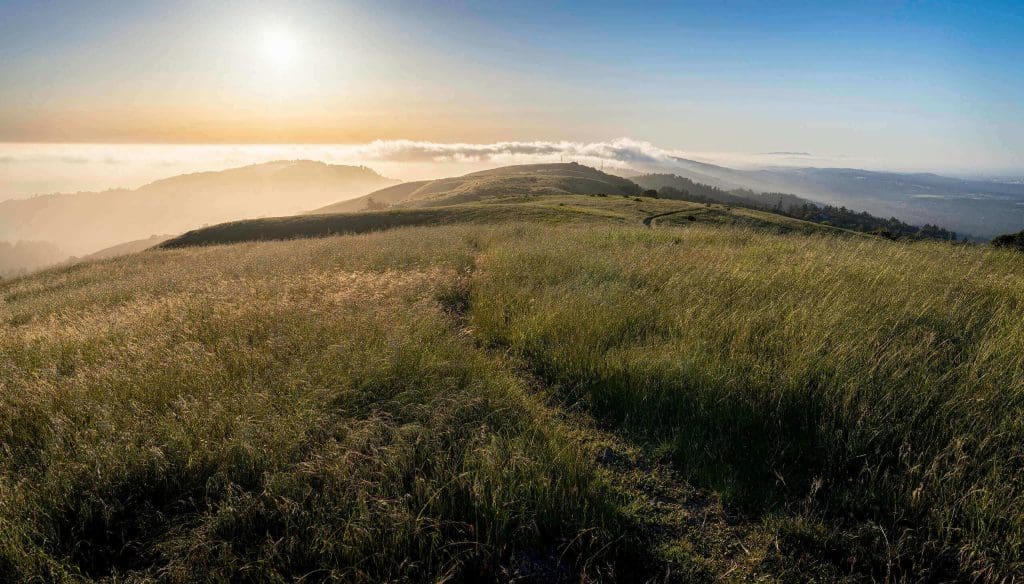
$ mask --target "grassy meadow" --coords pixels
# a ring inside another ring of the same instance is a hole
[[[235,221],[197,229],[161,242],[160,247],[173,248],[257,241],[280,240],[364,233],[411,226],[441,226],[467,224],[488,225],[516,222],[549,224],[594,223],[683,226],[692,223],[739,226],[777,233],[831,234],[863,237],[864,234],[757,210],[731,207],[726,205],[600,194],[583,195],[577,194],[543,196],[510,193],[473,202],[424,208],[400,207],[377,211],[323,214],[317,213],[303,215]]]
[[[161,249],[49,271],[0,285],[0,580],[11,581],[872,581],[1010,581],[1024,574],[1024,257],[1014,251],[939,243],[896,243],[815,226],[767,224],[766,214],[681,202],[619,197],[562,196],[487,203],[424,211],[424,225],[410,226],[404,211],[247,222],[192,232]],[[350,234],[269,242],[259,223],[292,225],[274,237]]]

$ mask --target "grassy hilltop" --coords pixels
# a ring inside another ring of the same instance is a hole
[[[485,581],[781,581],[952,580],[1007,581],[1024,574],[1024,324],[1024,256],[1012,250],[934,242],[900,243],[751,209],[632,196],[633,194],[506,193],[371,212],[243,221],[194,231],[143,253],[52,270],[0,284],[0,580]]]
[[[314,213],[325,214],[369,210],[381,205],[423,207],[458,204],[507,197],[519,198],[532,195],[596,194],[638,195],[643,189],[632,181],[575,163],[517,165],[476,172],[461,176],[435,180],[404,183],[376,191],[364,196],[340,202],[317,209]]]
[[[161,243],[162,247],[169,248],[250,241],[288,239],[362,233],[405,226],[472,224],[482,225],[515,222],[539,222],[547,224],[592,223],[653,226],[657,225],[701,223],[742,226],[778,233],[812,233],[859,236],[865,235],[818,223],[813,223],[760,210],[713,203],[698,203],[678,200],[599,194],[517,194],[505,185],[500,195],[463,202],[461,197],[451,204],[422,206],[416,200],[384,210],[353,213],[318,213],[286,217],[237,221],[191,231]]]

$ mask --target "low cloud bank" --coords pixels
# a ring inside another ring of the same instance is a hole
[[[364,144],[340,145],[172,145],[92,144],[0,144],[0,199],[19,198],[36,194],[117,188],[134,188],[158,179],[190,172],[211,171],[281,159],[311,159],[337,164],[366,165],[388,176],[404,180],[434,178],[505,165],[572,161],[620,173],[672,170],[674,158],[686,158],[729,166],[828,165],[840,161],[845,166],[857,161],[818,157],[802,152],[775,152],[751,155],[684,151],[659,147],[649,142],[626,138],[595,142],[551,141],[513,141],[479,144],[397,140],[380,140]]]

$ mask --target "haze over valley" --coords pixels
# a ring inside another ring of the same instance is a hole
[[[673,175],[727,191],[792,194],[807,202],[832,205],[917,225],[934,224],[974,240],[985,240],[1024,227],[1024,181],[951,178],[929,173],[878,172],[861,169],[770,166],[734,168],[687,159],[674,152],[633,140],[621,139],[606,143],[456,144],[380,143],[355,146],[275,148],[270,152],[253,149],[242,157],[270,156],[283,152],[316,153],[346,160],[351,165],[309,160],[279,160],[217,171],[197,172],[154,180],[137,188],[35,195],[0,201],[0,240],[8,245],[7,260],[0,260],[4,273],[21,273],[130,242],[178,234],[204,225],[246,218],[297,214],[364,195],[392,185],[415,185],[417,180],[403,182],[383,176],[366,165],[379,164],[400,176],[446,178],[442,173],[501,167],[502,162],[580,161],[625,178],[657,173]],[[151,166],[127,158],[102,162],[107,166],[135,166],[113,176],[159,172],[165,165]],[[363,210],[361,202],[333,207],[337,211]],[[377,203],[390,205],[395,202],[386,192],[373,198]],[[179,163],[202,167],[203,162],[178,158]],[[87,156],[90,148],[78,147],[79,154]],[[110,154],[110,146],[94,151]],[[162,150],[173,157],[174,147]],[[88,164],[85,157],[72,164]],[[128,153],[131,145],[116,148]]]

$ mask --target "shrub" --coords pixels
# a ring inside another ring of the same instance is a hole
[[[1001,235],[995,238],[991,242],[993,246],[1009,248],[1024,251],[1024,231],[1012,234]]]

